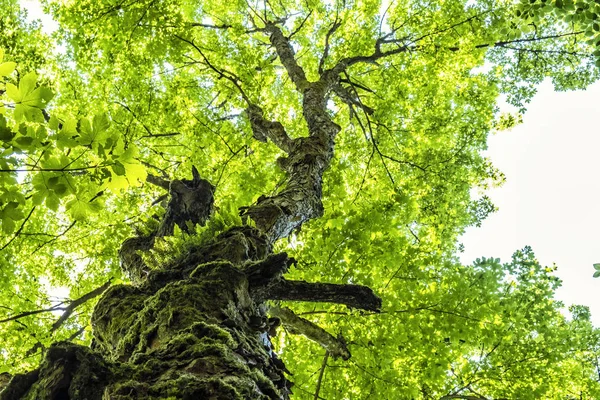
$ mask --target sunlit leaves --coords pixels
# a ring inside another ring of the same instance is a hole
[[[14,70],[16,66],[16,62],[3,62],[5,63],[0,63],[0,77],[10,75]]]
[[[76,220],[85,220],[91,213],[95,213],[101,209],[101,205],[96,201],[89,201],[81,199],[77,197],[66,203],[66,209],[72,217]]]
[[[42,111],[55,94],[47,87],[41,87],[35,88],[37,79],[37,75],[32,71],[20,79],[18,88],[11,83],[6,83],[6,91],[9,98],[15,102],[15,106],[14,117],[17,122],[24,118],[29,121],[34,122],[43,122],[44,118]]]
[[[4,57],[4,49],[0,48],[0,77],[5,77],[9,75],[14,71],[16,67],[16,63],[14,62],[2,62]]]
[[[580,7],[563,0],[515,5],[495,1],[391,2],[267,2],[250,11],[248,3],[213,1],[134,1],[112,8],[102,1],[84,0],[72,2],[51,2],[66,49],[59,68],[46,65],[49,77],[41,77],[11,62],[0,63],[0,78],[6,82],[0,126],[0,212],[4,234],[14,234],[34,206],[36,211],[0,259],[0,305],[15,295],[4,286],[41,305],[39,277],[74,290],[120,271],[115,258],[122,239],[132,234],[131,223],[144,232],[151,204],[159,202],[166,191],[145,184],[148,171],[167,179],[185,178],[193,165],[217,187],[217,213],[208,226],[226,227],[238,209],[279,191],[287,178],[275,163],[282,153],[272,144],[257,143],[251,135],[240,90],[216,70],[232,73],[248,98],[259,103],[269,117],[282,123],[293,138],[307,135],[300,94],[294,88],[261,27],[260,18],[287,19],[281,24],[310,80],[317,80],[327,33],[338,18],[340,26],[329,39],[330,49],[321,67],[330,68],[345,57],[375,54],[378,36],[382,50],[405,49],[392,57],[354,65],[339,77],[356,100],[352,111],[338,95],[331,94],[328,111],[342,129],[336,138],[334,159],[323,180],[324,215],[276,246],[299,260],[290,278],[369,285],[384,298],[384,313],[367,315],[338,306],[296,304],[292,306],[335,334],[346,337],[353,355],[350,363],[329,360],[321,398],[441,398],[449,394],[472,396],[467,387],[488,398],[543,398],[586,386],[587,393],[598,393],[597,384],[587,378],[593,369],[584,348],[598,345],[583,317],[575,324],[563,319],[552,296],[559,283],[550,269],[540,266],[529,249],[517,253],[512,263],[488,258],[466,267],[454,262],[457,239],[465,226],[479,223],[495,209],[488,198],[473,198],[474,189],[501,183],[504,177],[482,156],[491,129],[509,129],[520,121],[518,116],[496,114],[496,100],[502,92],[512,103],[522,107],[533,96],[535,84],[550,75],[561,89],[583,87],[596,76],[588,68],[589,41],[598,31],[592,3]],[[304,339],[282,334],[279,347],[294,374],[296,398],[313,398],[323,350]],[[10,360],[35,339],[11,326],[7,335],[0,329]],[[28,334],[50,341],[42,320],[30,320]],[[85,326],[88,309],[76,321]],[[362,111],[360,103],[375,110],[371,115]],[[61,90],[55,100],[49,86]],[[585,32],[573,33],[573,24]]]

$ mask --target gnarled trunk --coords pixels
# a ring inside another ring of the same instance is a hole
[[[318,301],[334,302],[373,311],[380,309],[381,301],[369,288],[356,285],[340,285],[284,280],[283,275],[294,261],[285,254],[272,254],[272,246],[275,241],[288,235],[308,220],[322,215],[322,178],[332,159],[335,136],[341,128],[332,121],[326,109],[327,95],[338,83],[339,70],[325,70],[317,82],[309,82],[296,62],[288,40],[277,26],[270,23],[264,28],[296,87],[303,94],[303,114],[308,126],[309,136],[291,139],[280,123],[266,120],[261,108],[249,102],[247,111],[255,137],[263,141],[270,139],[288,154],[278,162],[288,174],[288,180],[281,192],[271,197],[261,197],[257,203],[241,211],[255,223],[232,228],[188,253],[185,257],[159,269],[149,269],[137,252],[150,250],[156,237],[172,234],[175,223],[184,230],[189,224],[204,223],[211,213],[214,188],[193,170],[194,179],[172,181],[169,186],[171,198],[163,222],[152,235],[127,239],[119,252],[123,268],[135,285],[116,285],[106,291],[93,312],[93,341],[91,349],[62,341],[49,348],[40,367],[30,373],[15,376],[0,396],[0,400],[187,399],[288,399],[291,385],[285,376],[286,369],[271,348],[270,337],[280,323],[290,326],[289,332],[302,334],[322,345],[332,357],[350,358],[350,353],[343,338],[333,336],[314,324],[300,318],[287,308],[275,308],[269,319],[267,300]]]

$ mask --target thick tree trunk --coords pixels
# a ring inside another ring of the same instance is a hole
[[[294,261],[285,254],[269,254],[268,243],[261,231],[250,227],[236,227],[220,235],[179,262],[158,270],[150,270],[141,286],[115,285],[107,291],[97,305],[92,318],[94,337],[91,349],[65,342],[54,344],[46,353],[40,368],[27,374],[17,375],[0,395],[2,400],[167,399],[288,399],[291,385],[284,375],[285,367],[272,350],[270,340],[279,318],[290,325],[292,332],[302,334],[321,343],[332,355],[348,359],[350,355],[343,339],[331,336],[315,325],[296,317],[288,310],[276,309],[275,318],[267,318],[265,300],[269,298],[300,300],[332,301],[366,309],[378,309],[380,301],[368,288],[350,285],[316,285],[318,296],[308,282],[295,283],[283,280],[282,275]],[[288,298],[283,289],[290,288]]]
[[[319,81],[310,83],[294,58],[293,49],[278,27],[270,23],[264,28],[296,87],[303,94],[303,114],[309,128],[308,137],[289,139],[281,123],[265,120],[260,107],[249,103],[248,114],[255,137],[260,140],[270,139],[288,154],[279,164],[289,175],[285,188],[274,197],[263,197],[254,205],[244,209],[243,214],[253,220],[255,227],[247,225],[233,228],[191,251],[182,259],[160,269],[148,269],[137,252],[152,249],[155,237],[172,234],[174,224],[185,230],[189,224],[204,223],[212,210],[213,187],[194,171],[194,179],[170,182],[171,200],[162,224],[153,235],[125,240],[120,252],[123,268],[135,285],[117,285],[107,290],[97,305],[92,318],[94,340],[90,349],[64,342],[55,344],[47,351],[40,367],[29,373],[15,376],[0,394],[0,400],[35,400],[218,399],[288,399],[291,385],[284,375],[286,369],[271,348],[270,337],[279,323],[288,324],[290,332],[302,334],[322,345],[332,357],[350,358],[350,353],[343,338],[332,336],[316,325],[296,316],[288,308],[274,308],[272,318],[268,317],[267,300],[324,301],[375,311],[381,307],[381,300],[368,288],[356,285],[317,284],[284,280],[283,275],[294,261],[285,254],[272,254],[272,244],[301,226],[305,221],[322,215],[322,177],[332,158],[334,141],[340,127],[332,121],[326,109],[327,95],[338,82],[339,71],[328,70],[323,72]]]

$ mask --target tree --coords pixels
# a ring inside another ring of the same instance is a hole
[[[529,248],[516,253],[510,264],[483,258],[472,266],[460,266],[455,257],[458,236],[467,225],[479,223],[494,208],[486,197],[472,198],[472,190],[501,182],[502,176],[482,155],[488,133],[513,126],[519,115],[499,114],[495,101],[501,93],[522,111],[541,80],[549,76],[560,89],[582,88],[597,78],[594,22],[597,5],[581,7],[591,17],[571,18],[547,8],[488,1],[401,2],[265,2],[261,4],[142,0],[115,2],[83,1],[47,4],[61,26],[54,39],[65,47],[62,55],[43,57],[35,27],[15,30],[15,37],[3,41],[9,61],[0,65],[4,108],[0,109],[2,230],[2,334],[5,371],[18,372],[0,394],[1,399],[260,398],[301,398],[596,398],[600,389],[597,372],[598,335],[582,308],[573,309],[573,320],[564,319],[552,295],[559,283],[550,269],[540,266]],[[49,297],[55,287],[69,287],[69,301]],[[13,3],[2,12],[23,24]],[[23,61],[23,42],[39,57]]]

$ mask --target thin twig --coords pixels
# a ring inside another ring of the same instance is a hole
[[[3,250],[11,244],[19,235],[22,231],[25,225],[31,216],[34,211],[36,207],[35,205],[31,210],[28,215],[22,223],[18,230],[17,230],[13,236],[0,250],[1,251]]]
[[[329,356],[329,352],[325,350],[325,353],[322,365],[319,374],[316,387],[315,393],[313,398],[314,400],[318,400],[319,398],[319,394],[321,387],[322,381],[324,374],[325,368],[327,367],[327,363]]]

